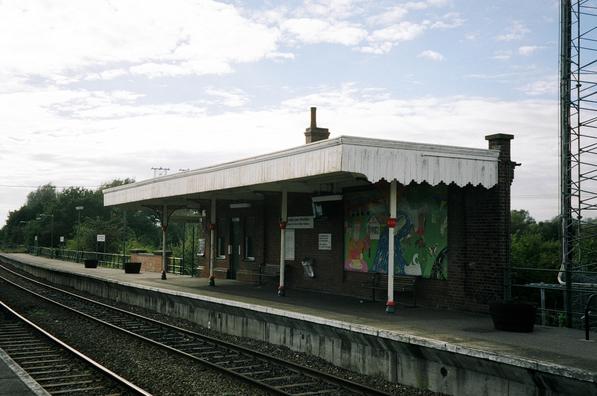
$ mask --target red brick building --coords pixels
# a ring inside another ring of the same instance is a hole
[[[305,131],[306,145],[283,151],[104,190],[106,205],[139,206],[152,207],[161,211],[164,225],[176,209],[193,208],[204,214],[201,224],[204,237],[200,242],[204,254],[197,257],[200,275],[216,282],[218,278],[236,279],[240,281],[272,283],[272,291],[279,285],[281,294],[293,289],[306,289],[370,299],[372,290],[364,287],[374,274],[389,274],[388,278],[398,281],[401,276],[413,276],[416,281],[416,302],[422,305],[477,310],[484,310],[489,301],[501,299],[506,289],[510,252],[510,188],[513,178],[514,163],[510,159],[510,135],[500,134],[486,136],[490,146],[487,150],[351,137],[328,138],[329,130],[317,127],[313,108],[311,126]],[[388,306],[392,306],[394,292],[379,290],[378,298],[388,299]]]

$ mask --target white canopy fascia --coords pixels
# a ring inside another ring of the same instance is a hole
[[[104,204],[108,206],[140,203],[162,199],[187,196],[210,192],[305,179],[321,176],[346,173],[363,175],[369,182],[374,183],[383,179],[390,181],[394,179],[403,184],[427,182],[432,185],[454,183],[459,186],[480,185],[489,188],[497,184],[498,150],[493,150],[413,143],[346,136],[341,136],[282,151],[190,171],[146,180],[104,190]]]

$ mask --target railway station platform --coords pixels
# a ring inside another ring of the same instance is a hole
[[[34,380],[11,359],[4,351],[0,349],[0,396],[49,396],[49,394]]]
[[[139,306],[191,321],[224,333],[261,340],[318,356],[339,366],[365,374],[381,376],[389,380],[447,394],[462,395],[527,395],[548,394],[597,395],[597,342],[584,340],[584,331],[573,329],[537,326],[533,333],[514,333],[494,330],[489,315],[417,307],[397,306],[396,314],[385,314],[383,302],[373,303],[349,297],[288,290],[286,297],[277,297],[275,284],[257,285],[219,279],[215,287],[208,286],[208,279],[168,274],[168,280],[161,280],[159,273],[126,274],[121,270],[102,268],[86,269],[80,264],[21,254],[1,254],[0,259],[50,281],[104,297]]]

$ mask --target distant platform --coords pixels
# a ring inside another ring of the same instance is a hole
[[[102,268],[86,269],[80,264],[21,254],[0,254],[1,261],[13,263],[33,274],[64,285],[186,319],[225,333],[267,341],[318,356],[340,366],[366,374],[380,375],[390,380],[448,394],[497,395],[541,394],[545,392],[556,394],[597,395],[597,342],[584,340],[584,332],[580,330],[539,326],[531,333],[514,333],[495,330],[488,315],[398,305],[395,314],[385,314],[383,302],[373,303],[354,298],[291,290],[287,290],[287,297],[277,297],[275,284],[257,286],[230,280],[218,280],[215,287],[209,286],[207,279],[168,274],[168,280],[161,280],[159,273],[126,274],[121,270]]]

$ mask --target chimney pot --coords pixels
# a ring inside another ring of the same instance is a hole
[[[330,133],[327,128],[321,128],[317,127],[316,117],[316,113],[317,107],[310,107],[311,114],[310,127],[306,129],[305,133],[306,143],[310,143],[326,139],[328,139]]]

